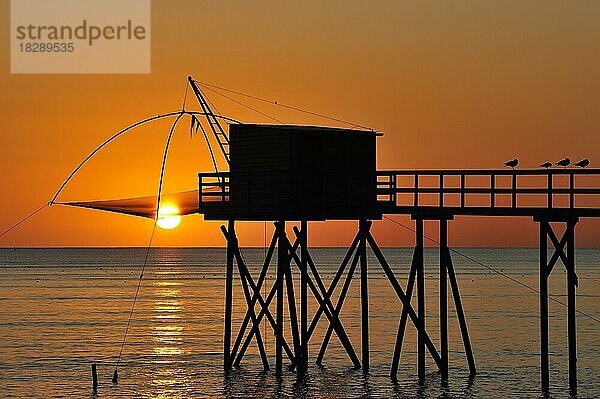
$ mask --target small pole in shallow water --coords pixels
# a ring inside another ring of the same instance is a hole
[[[96,392],[97,390],[98,385],[97,370],[96,363],[92,363],[91,369],[92,373],[93,385],[93,391]]]
[[[112,379],[112,382],[116,384],[118,381],[118,373],[117,368],[115,368]]]

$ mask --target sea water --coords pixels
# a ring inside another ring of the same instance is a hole
[[[264,372],[254,339],[239,367],[225,374],[222,367],[225,276],[225,250],[205,248],[152,248],[119,367],[119,384],[111,382],[145,254],[145,248],[0,249],[0,398],[92,398],[91,363],[97,363],[99,380],[97,398],[289,397],[312,398],[438,398],[540,397],[539,346],[539,299],[537,293],[457,254],[452,254],[478,372],[474,379],[468,379],[468,367],[451,295],[449,299],[450,374],[448,384],[442,384],[433,359],[427,354],[427,375],[423,384],[418,383],[416,361],[416,336],[414,326],[408,321],[397,382],[390,380],[389,373],[401,308],[400,302],[374,256],[368,259],[369,278],[371,371],[355,370],[334,332],[321,367],[314,364],[328,321],[323,316],[311,340],[309,371],[301,377],[285,368],[281,378],[274,375],[274,335],[266,323],[260,328],[272,369]],[[578,398],[600,397],[600,323],[585,316],[577,314]],[[538,288],[538,249],[458,249],[462,253],[530,287]],[[550,300],[550,373],[552,398],[569,397],[566,307]],[[578,249],[576,255],[578,278],[577,309],[600,319],[600,250]],[[426,329],[439,349],[439,263],[436,249],[425,249]],[[341,313],[341,320],[356,351],[360,355],[360,283],[357,271]],[[343,257],[345,249],[323,248],[311,250],[323,282],[328,286]],[[383,250],[401,285],[405,288],[412,254],[412,249],[388,248]],[[559,262],[550,279],[549,292],[555,300],[566,303],[566,273]],[[233,335],[235,339],[246,308],[242,286],[235,270]],[[259,275],[264,248],[242,250],[254,279]],[[275,278],[275,261],[267,274],[266,285],[270,288]],[[292,344],[290,325],[285,325],[286,340]],[[318,307],[313,300],[309,304],[310,319]],[[297,299],[299,275],[294,271]]]

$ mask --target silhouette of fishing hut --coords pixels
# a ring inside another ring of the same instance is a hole
[[[206,220],[228,220],[228,225],[221,227],[227,245],[223,365],[226,370],[239,365],[254,337],[264,368],[268,370],[269,364],[261,331],[261,323],[267,323],[275,335],[275,371],[281,374],[285,355],[291,369],[306,370],[309,361],[308,345],[318,323],[324,316],[329,324],[315,361],[320,365],[331,337],[335,332],[354,367],[369,371],[369,302],[367,248],[371,249],[402,305],[390,375],[396,378],[405,331],[409,319],[417,330],[418,374],[420,380],[425,379],[425,358],[428,351],[437,366],[444,382],[448,379],[448,283],[454,302],[470,375],[476,375],[476,367],[448,240],[448,222],[459,216],[529,216],[540,226],[540,333],[542,390],[549,390],[548,321],[548,277],[560,259],[567,270],[569,366],[569,387],[576,391],[576,314],[575,227],[581,217],[600,217],[600,207],[576,207],[576,199],[581,196],[599,198],[600,189],[593,187],[575,187],[575,177],[599,175],[600,169],[480,170],[434,170],[380,171],[376,170],[376,144],[378,135],[375,131],[308,126],[231,124],[228,136],[215,119],[210,125],[230,167],[229,172],[199,173],[199,211]],[[357,220],[357,232],[329,286],[325,285],[308,247],[308,222],[326,220]],[[415,222],[415,245],[406,286],[402,287],[371,232],[372,221],[381,219],[387,214],[410,215]],[[439,349],[428,334],[425,317],[424,248],[424,225],[427,220],[439,223],[439,287]],[[258,277],[252,275],[241,253],[235,226],[235,221],[274,221],[275,229]],[[361,357],[357,354],[340,318],[341,310],[355,273],[360,277]],[[232,336],[232,306],[234,271],[236,266],[247,308],[237,336]],[[261,295],[276,250],[276,281]],[[193,81],[189,79],[206,115],[213,113]],[[318,303],[318,310],[309,318],[307,302],[309,291]],[[298,310],[292,271],[299,269],[300,286]],[[531,178],[544,179],[544,184],[535,188],[517,184]],[[291,221],[298,222],[293,228],[294,237],[288,237],[285,224]],[[562,236],[557,236],[556,223],[567,227]],[[418,298],[416,309],[410,304],[414,292]],[[555,250],[548,260],[548,239]],[[341,282],[337,302],[333,302],[333,295]],[[563,178],[568,178],[568,185],[554,183]],[[568,197],[567,205],[554,199]],[[287,301],[287,321],[283,317]],[[275,315],[270,309],[275,300]],[[289,333],[283,329],[289,324]]]

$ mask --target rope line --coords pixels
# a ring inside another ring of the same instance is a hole
[[[472,257],[457,250],[449,247],[450,251],[471,261],[513,282],[538,294],[540,294],[539,290],[512,277],[477,260]],[[396,220],[384,215],[383,218],[416,234],[416,230]],[[600,323],[600,319],[576,309],[576,312],[581,315],[587,317],[592,320]],[[556,303],[568,308],[567,304],[549,295],[548,298]],[[434,243],[440,245],[439,241],[425,235],[423,237]]]
[[[157,224],[155,219],[150,238],[148,244],[143,264],[134,297],[130,311],[124,334],[121,344],[118,357],[115,366],[115,376],[121,360],[124,347],[133,315],[144,274],[146,268],[153,239]]]
[[[207,89],[211,88],[220,90],[224,91],[249,98],[266,103],[270,104],[307,114],[334,121],[342,123],[353,127],[357,127],[369,130],[374,130],[373,128],[362,125],[352,122],[333,117],[296,107],[290,105],[279,103],[278,101],[270,100],[262,98],[256,96],[211,84],[194,80],[197,84],[205,86]],[[223,95],[222,92],[218,94]]]
[[[50,203],[45,203],[45,204],[38,208],[34,211],[20,220],[9,228],[0,234],[0,238],[1,238],[20,225],[24,223],[46,207],[50,205]]]
[[[218,114],[222,114],[221,113],[217,107],[210,99],[208,96],[204,96],[205,99],[212,109],[214,109]],[[226,120],[224,120],[227,125],[229,126],[231,124]],[[198,89],[201,93],[201,89],[199,88]]]
[[[274,117],[248,105],[234,99],[216,90],[209,87],[204,88],[227,99],[235,103],[253,111],[259,114],[277,122],[285,125],[286,123]]]

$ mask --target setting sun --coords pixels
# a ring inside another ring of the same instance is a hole
[[[159,208],[157,223],[158,226],[163,229],[173,229],[180,225],[181,217],[179,211],[175,206],[169,205],[164,205]]]

